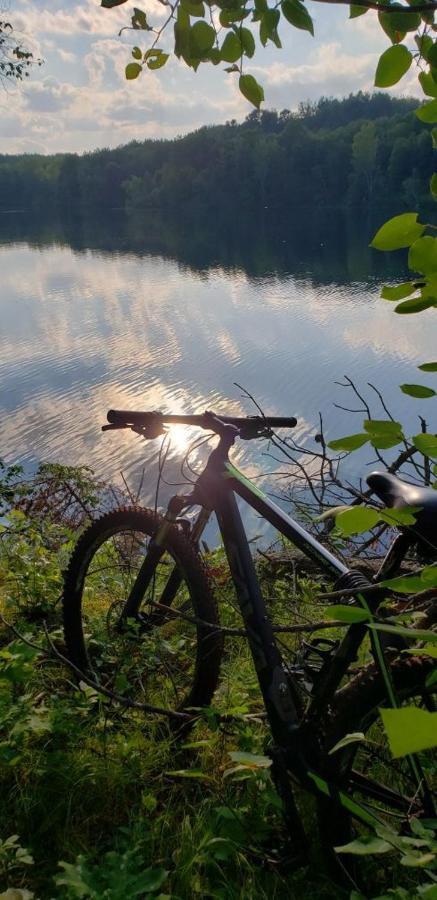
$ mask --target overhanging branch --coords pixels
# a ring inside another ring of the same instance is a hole
[[[428,12],[433,12],[437,10],[437,2],[427,2],[412,6],[394,6],[390,4],[376,2],[376,0],[360,0],[360,2],[355,4],[351,4],[350,0],[314,0],[314,2],[327,3],[325,4],[337,5],[341,4],[350,6],[353,5],[367,9],[392,14],[414,14]]]

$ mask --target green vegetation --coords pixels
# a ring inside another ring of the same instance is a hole
[[[123,900],[128,897],[203,898],[266,900],[272,898],[331,898],[350,895],[329,880],[318,841],[314,806],[307,796],[300,798],[304,822],[313,839],[310,868],[292,872],[279,862],[285,839],[280,802],[269,777],[268,738],[256,677],[244,641],[228,634],[221,683],[212,707],[198,720],[190,734],[178,740],[166,724],[102,696],[74,676],[58,656],[64,652],[59,605],[62,573],[81,526],[100,502],[101,492],[88,470],[45,465],[30,484],[23,481],[18,469],[3,469],[0,481],[3,516],[0,537],[0,784],[2,819],[0,830],[0,891],[5,900],[59,898],[63,900]],[[417,896],[418,883],[435,864],[436,843],[432,828],[417,824],[414,838],[395,837],[386,827],[378,837],[357,842],[348,849],[359,856],[378,853],[377,864],[370,860],[367,871],[368,897],[393,888],[391,895],[403,900]],[[293,621],[317,621],[324,612],[316,598],[319,583],[302,573],[292,575],[283,567],[272,576],[266,568],[259,572],[277,624]],[[220,601],[221,621],[227,626],[239,625],[222,551],[208,555],[208,568]],[[285,651],[291,659],[300,646],[296,634],[283,636]],[[99,604],[105,574],[98,570]],[[372,731],[373,742],[382,740],[377,726]],[[335,636],[335,627],[322,633]]]
[[[168,12],[167,18],[157,28],[149,18],[149,13],[135,7],[129,25],[124,26],[119,33],[131,31],[136,44],[131,51],[131,58],[135,59],[126,66],[125,75],[128,80],[136,79],[149,69],[160,69],[165,65],[170,55],[158,46],[164,40],[168,49],[168,35],[173,24],[173,35],[170,39],[170,50],[180,60],[195,71],[202,65],[228,63],[223,72],[238,79],[238,86],[245,99],[258,109],[264,100],[263,88],[252,75],[246,72],[246,63],[255,56],[257,40],[264,49],[269,43],[278,49],[282,48],[280,32],[285,23],[314,36],[314,23],[308,10],[302,0],[280,0],[271,8],[266,0],[254,0],[253,6],[248,6],[246,0],[206,0],[160,0]],[[433,0],[406,5],[378,0],[361,0],[360,5],[350,5],[350,19],[361,16],[371,9],[378,12],[378,23],[392,44],[380,57],[374,81],[376,87],[388,87],[398,83],[414,62],[420,66],[424,58],[429,63],[432,76],[437,64],[433,40],[429,32],[434,23],[434,16],[437,5]],[[101,6],[108,9],[123,5],[128,0],[101,0]],[[402,41],[411,42],[413,33],[415,43],[410,50]],[[254,25],[253,31],[246,25]],[[424,91],[434,97],[435,93]]]
[[[180,139],[137,142],[112,150],[101,150],[79,156],[75,154],[0,156],[0,196],[3,209],[51,210],[120,208],[130,211],[151,210],[177,217],[219,216],[270,211],[292,220],[306,213],[318,216],[322,210],[334,209],[366,212],[378,208],[389,212],[412,206],[430,206],[429,181],[433,172],[433,154],[431,133],[412,113],[417,103],[411,99],[395,99],[378,92],[372,95],[360,93],[341,100],[323,98],[316,103],[301,104],[298,112],[253,111],[241,125],[231,121],[225,125],[205,127]]]

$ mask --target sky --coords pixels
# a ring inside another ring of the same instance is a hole
[[[135,81],[125,81],[124,70],[134,44],[147,49],[150,39],[147,33],[127,31],[118,36],[121,27],[129,24],[134,4],[147,11],[150,23],[158,27],[164,22],[165,8],[156,0],[135,0],[113,10],[102,9],[98,0],[0,0],[1,18],[8,18],[43,62],[22,84],[5,86],[0,94],[1,147],[2,153],[23,153],[85,152],[98,148],[119,146],[135,139],[176,137],[206,124],[221,123],[234,118],[241,122],[252,108],[239,93],[237,76],[224,73],[224,66],[201,65],[195,74],[181,61],[171,57],[164,68],[155,72],[148,71]],[[265,88],[265,108],[296,109],[300,101],[315,100],[322,96],[341,97],[358,90],[371,91],[378,57],[389,44],[373,12],[348,21],[348,7],[307,1],[315,23],[315,37],[284,22],[280,27],[282,51],[270,44],[265,50],[257,41],[256,55],[246,63],[246,72],[253,74]],[[393,93],[404,95],[418,94],[415,72],[411,70]]]

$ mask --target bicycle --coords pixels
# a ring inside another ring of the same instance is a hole
[[[83,672],[91,672],[104,685],[127,686],[156,703],[157,695],[170,699],[189,727],[199,709],[210,704],[218,684],[223,645],[216,598],[197,546],[211,514],[215,512],[272,736],[272,776],[283,802],[284,816],[298,859],[305,857],[308,843],[296,803],[294,785],[307,790],[317,798],[320,829],[324,843],[332,848],[347,841],[352,821],[371,829],[394,819],[402,829],[415,817],[436,815],[432,791],[418,756],[408,756],[392,770],[387,752],[377,747],[379,706],[415,702],[435,711],[436,681],[429,678],[434,662],[430,656],[402,654],[395,644],[384,648],[378,630],[373,628],[384,593],[358,571],[349,568],[254,485],[229,461],[229,452],[238,437],[249,440],[271,435],[273,428],[294,428],[297,419],[256,416],[247,418],[218,416],[211,412],[190,416],[109,410],[103,430],[129,428],[149,440],[164,434],[166,425],[180,424],[197,426],[218,436],[219,440],[189,495],[173,495],[163,516],[152,510],[130,507],[110,512],[93,522],[80,537],[66,573],[63,601],[65,639],[71,661]],[[352,608],[366,611],[365,621],[353,622],[340,639],[313,639],[292,666],[283,658],[261,589],[237,503],[237,495],[335,581],[333,592]],[[367,481],[386,506],[420,506],[414,528],[400,529],[374,580],[382,580],[399,571],[408,549],[415,547],[429,558],[437,538],[437,493],[430,488],[416,488],[387,473],[373,473]],[[369,635],[373,662],[357,665],[365,638]],[[342,739],[351,733],[372,736],[370,741],[355,740],[342,744]],[[199,506],[199,513],[191,524],[183,514]],[[432,627],[437,618],[435,606],[423,627]]]

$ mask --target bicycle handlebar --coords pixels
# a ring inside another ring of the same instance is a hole
[[[107,414],[107,419],[110,425],[102,428],[106,430],[111,427],[138,427],[151,430],[150,437],[157,436],[162,433],[162,429],[165,424],[180,424],[196,426],[215,432],[214,419],[219,423],[233,426],[240,431],[240,436],[248,438],[258,436],[273,428],[294,428],[297,423],[296,417],[270,417],[256,416],[243,418],[224,416],[209,411],[199,415],[168,415],[159,411],[139,411],[117,410],[110,409]]]

